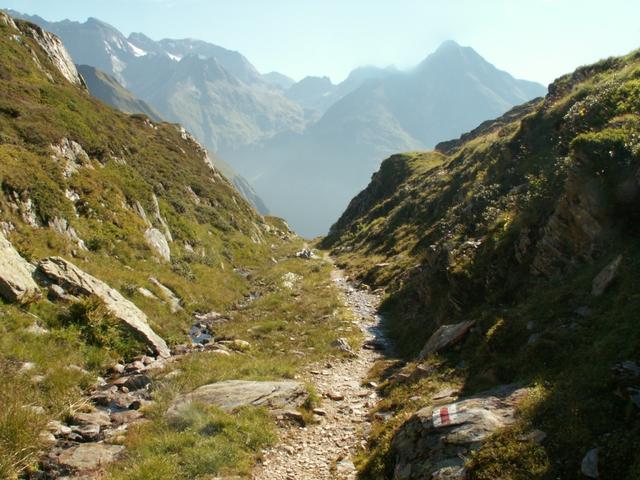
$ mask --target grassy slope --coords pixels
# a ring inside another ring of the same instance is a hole
[[[616,381],[611,369],[619,361],[640,359],[638,275],[640,268],[640,249],[638,245],[638,188],[635,177],[640,165],[640,55],[636,53],[583,68],[556,81],[546,99],[519,109],[457,142],[447,142],[436,152],[399,155],[386,160],[368,188],[356,197],[323,244],[334,249],[352,272],[369,284],[386,286],[389,295],[383,307],[389,315],[389,332],[406,359],[412,359],[439,324],[469,319],[476,319],[478,327],[459,349],[428,360],[438,367],[430,377],[410,386],[386,386],[387,400],[379,407],[396,410],[396,419],[373,430],[370,454],[360,462],[367,478],[386,478],[394,464],[389,444],[394,431],[410,413],[429,402],[429,396],[440,384],[455,383],[468,395],[499,383],[518,382],[538,385],[538,395],[525,407],[519,429],[539,428],[549,434],[542,447],[517,441],[513,432],[504,432],[483,448],[472,463],[472,478],[579,478],[580,459],[591,448],[601,446],[600,470],[604,478],[631,479],[640,477],[640,458],[634,446],[640,439],[638,412],[629,400],[616,395]],[[557,252],[548,247],[547,222],[567,197],[573,201],[573,212],[588,212],[590,216],[575,217],[576,223],[554,228],[561,242]],[[625,257],[617,282],[600,298],[590,296],[591,280],[619,252]],[[585,231],[593,218],[601,229],[592,237]],[[587,305],[591,312],[585,319],[574,311]],[[549,261],[540,275],[541,258]],[[408,399],[421,394],[421,401]]]
[[[209,170],[199,146],[183,136],[176,125],[149,122],[145,116],[122,114],[92,98],[87,92],[66,82],[35,42],[20,32],[0,23],[0,218],[15,227],[8,237],[24,257],[31,260],[60,254],[123,293],[148,314],[152,327],[171,344],[185,342],[193,312],[226,311],[256,287],[256,281],[273,288],[245,312],[236,313],[237,322],[225,328],[225,333],[261,343],[254,351],[226,359],[201,354],[179,366],[184,375],[158,387],[159,406],[150,414],[155,421],[140,429],[131,440],[132,461],[121,468],[138,478],[177,478],[196,478],[217,473],[221,469],[246,471],[259,447],[273,438],[273,422],[261,412],[249,411],[236,418],[212,411],[198,413],[199,423],[223,422],[222,430],[174,429],[162,422],[161,409],[176,393],[219,378],[292,377],[301,363],[291,350],[305,351],[309,360],[330,354],[329,346],[343,315],[336,307],[336,291],[327,289],[324,297],[306,295],[330,284],[327,268],[298,260],[274,265],[270,258],[289,255],[302,242],[283,235],[287,228],[277,219],[260,217],[222,176]],[[142,345],[115,325],[97,303],[89,301],[76,308],[44,299],[21,308],[0,302],[0,478],[10,478],[35,463],[40,444],[37,436],[49,419],[62,418],[76,407],[82,393],[109,365],[143,351]],[[131,207],[140,201],[154,225],[152,193],[158,197],[161,212],[173,235],[171,263],[158,260],[144,241],[145,224]],[[66,179],[61,165],[53,160],[50,145],[59,143],[64,137],[79,143],[91,158],[90,164]],[[135,290],[140,286],[161,294],[147,279],[152,275],[175,291],[184,301],[184,310],[174,314],[165,303],[143,297]],[[275,288],[274,275],[287,268],[305,274],[304,289],[295,296]],[[56,217],[67,219],[89,248],[81,251],[74,242],[46,227]],[[39,228],[28,226],[11,204],[14,196],[32,201]],[[158,462],[168,461],[167,444],[178,445],[184,460],[163,476]],[[213,445],[230,455],[230,460],[209,462],[198,452]],[[29,329],[34,322],[50,331],[40,336]],[[64,196],[69,189],[81,197],[75,205]],[[236,267],[254,272],[248,279],[234,271]],[[33,362],[32,370],[21,373],[24,362]],[[273,330],[269,343],[260,336]],[[81,375],[73,365],[86,370]],[[43,413],[29,407],[43,407]],[[155,466],[145,472],[145,464]],[[197,202],[188,188],[198,195]],[[255,333],[244,331],[255,326]]]

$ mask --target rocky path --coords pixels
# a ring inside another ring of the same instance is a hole
[[[323,398],[322,406],[316,410],[318,423],[303,427],[289,426],[284,428],[278,445],[265,452],[263,460],[254,473],[253,480],[295,480],[356,479],[356,471],[351,459],[358,449],[363,447],[370,425],[367,411],[378,399],[373,385],[362,385],[374,362],[380,357],[385,345],[379,329],[380,318],[376,311],[381,297],[367,291],[355,288],[346,281],[342,272],[336,269],[332,273],[333,280],[343,293],[346,303],[356,316],[355,321],[365,335],[364,344],[353,358],[312,366],[303,375],[306,381],[314,385],[317,391]]]

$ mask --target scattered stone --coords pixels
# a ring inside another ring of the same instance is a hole
[[[56,438],[51,432],[47,431],[42,431],[38,436],[39,443],[46,447],[54,446],[57,442]]]
[[[124,378],[124,383],[122,384],[123,392],[125,387],[129,391],[134,391],[142,389],[153,383],[150,377],[144,374],[136,374]]]
[[[251,349],[251,345],[248,341],[237,339],[235,339],[229,344],[230,348],[231,348],[237,351],[243,352]]]
[[[137,410],[130,410],[126,411],[118,412],[111,413],[110,417],[112,422],[117,425],[128,424],[132,423],[139,419],[143,417],[142,413]]]
[[[296,410],[288,410],[282,413],[284,418],[295,421],[296,422],[301,425],[304,425],[304,417],[302,413]]]
[[[33,268],[26,260],[22,258],[9,241],[5,238],[4,234],[0,233],[0,295],[7,300],[11,302],[16,302],[25,303],[36,298],[39,294],[39,289],[32,277]]]
[[[41,326],[37,323],[33,323],[31,326],[26,329],[27,332],[32,334],[38,336],[44,335],[49,333],[49,330]]]
[[[291,381],[253,381],[229,380],[200,387],[188,394],[179,396],[167,412],[168,417],[180,416],[181,412],[190,404],[194,402],[217,406],[227,412],[243,406],[252,406],[265,407],[272,410],[281,410],[294,408],[300,406],[308,395],[300,382]]]
[[[283,274],[281,278],[282,282],[282,286],[287,289],[292,290],[297,283],[301,280],[302,280],[302,276],[299,275],[291,272],[286,272],[288,273]]]
[[[381,340],[377,339],[370,339],[372,340],[368,340],[363,343],[363,348],[366,349],[371,350],[384,351],[386,347],[385,343]]]
[[[599,478],[598,465],[599,448],[594,448],[589,450],[582,460],[581,465],[581,473],[586,477],[595,479]]]
[[[115,461],[120,453],[124,450],[124,446],[99,443],[91,443],[87,444],[83,444],[64,450],[58,458],[58,462],[62,465],[77,470],[84,471],[97,469]]]
[[[617,277],[619,268],[623,259],[622,255],[618,255],[615,259],[604,268],[594,279],[592,283],[592,295],[596,297],[601,296]]]
[[[155,300],[159,300],[158,297],[149,290],[143,287],[139,287],[135,290],[140,294],[146,298]]]
[[[124,297],[120,293],[103,282],[83,271],[74,265],[60,257],[52,257],[40,261],[38,265],[38,271],[60,285],[67,290],[72,290],[83,295],[94,295],[101,299],[112,314],[142,336],[158,355],[165,358],[171,354],[166,342],[154,332],[149,325],[146,314]]]
[[[124,373],[125,369],[125,366],[119,363],[114,365],[110,368],[111,373],[116,374],[120,374]]]
[[[297,252],[296,252],[295,256],[298,258],[305,259],[311,259],[315,257],[314,253],[309,249],[307,248],[303,248],[303,249]]]
[[[518,438],[522,441],[530,441],[537,444],[541,444],[546,439],[547,435],[544,431],[539,430],[536,429]]]
[[[84,441],[91,442],[97,441],[99,439],[101,428],[99,425],[93,424],[88,424],[84,425],[71,425],[72,432],[78,434]]]
[[[313,411],[314,414],[320,416],[326,416],[327,414],[326,410],[319,408],[314,408]]]
[[[48,422],[46,427],[49,432],[56,436],[63,436],[67,435],[71,433],[71,428],[65,425],[61,421],[53,420]]]
[[[341,401],[345,399],[344,395],[336,392],[330,391],[326,392],[326,397],[334,401]]]
[[[454,344],[459,342],[474,325],[476,321],[464,321],[459,323],[447,325],[443,325],[437,329],[429,339],[420,353],[418,358],[421,360],[425,359],[430,353],[436,353],[449,347]]]
[[[331,346],[338,349],[339,350],[353,356],[357,355],[355,353],[348,342],[348,340],[342,337],[337,339],[332,342]]]
[[[108,426],[111,422],[110,417],[108,413],[100,410],[88,413],[77,413],[73,415],[73,420],[80,425],[89,425]]]

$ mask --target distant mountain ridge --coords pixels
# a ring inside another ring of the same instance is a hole
[[[498,117],[514,106],[545,94],[546,88],[536,83],[517,79],[493,66],[470,47],[463,47],[449,40],[413,69],[405,72],[375,69],[359,72],[354,70],[352,82],[358,86],[331,104],[321,118],[300,134],[283,134],[241,151],[232,160],[237,169],[253,183],[258,193],[275,211],[284,216],[297,231],[308,236],[323,235],[351,198],[367,184],[371,174],[376,171],[382,159],[394,153],[432,148],[439,142],[455,138],[486,120]],[[328,89],[328,82],[307,80],[307,86],[323,86]],[[282,191],[293,192],[284,197]]]
[[[139,113],[143,113],[153,120],[157,121],[161,120],[161,116],[155,109],[145,102],[136,98],[130,92],[120,85],[116,79],[110,75],[94,67],[87,65],[77,65],[77,70],[83,78],[90,92],[93,96],[106,103],[115,107],[123,112],[132,114]]]
[[[68,20],[50,22],[38,16],[26,15],[10,10],[11,15],[36,23],[61,38],[77,64],[91,65],[111,75],[136,96],[152,105],[165,118],[182,124],[210,149],[223,155],[241,145],[249,144],[282,131],[301,131],[305,125],[305,116],[302,108],[285,97],[280,90],[267,81],[244,56],[239,53],[200,40],[190,39],[164,39],[156,41],[141,33],[133,33],[127,37],[110,24],[91,17],[83,23]]]
[[[430,148],[439,142],[455,138],[484,121],[500,116],[512,107],[544,94],[546,89],[537,83],[519,80],[493,66],[470,47],[463,47],[452,41],[446,42],[413,69],[403,72],[394,68],[360,67],[351,72],[347,79],[336,85],[326,77],[307,77],[298,82],[276,72],[263,75],[241,54],[206,42],[190,39],[156,41],[139,32],[126,37],[112,26],[92,18],[83,23],[67,21],[51,23],[37,17],[26,17],[61,36],[77,63],[87,63],[111,74],[136,96],[153,106],[166,120],[181,123],[212,151],[217,153],[245,178],[274,213],[285,217],[298,232],[306,236],[324,234],[353,196],[365,186],[383,158],[397,152]]]

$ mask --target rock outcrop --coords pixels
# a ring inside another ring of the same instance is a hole
[[[229,380],[200,387],[188,394],[178,397],[167,412],[169,418],[180,418],[181,414],[190,404],[199,403],[216,406],[228,412],[244,406],[265,407],[271,410],[281,410],[294,408],[302,404],[307,395],[302,383],[294,381],[251,381]]]
[[[23,259],[8,240],[7,240],[0,231],[0,295],[8,301],[17,302],[25,302],[37,296],[39,291],[37,286],[31,275],[33,268],[27,261]]]
[[[393,451],[395,455],[395,480],[442,479],[458,479],[462,480],[466,478],[465,458],[472,450],[476,449],[491,435],[499,429],[512,425],[516,420],[516,408],[519,402],[528,395],[529,389],[512,386],[502,386],[490,391],[446,405],[425,408],[419,411],[400,428],[393,441]]]
[[[73,294],[84,295],[94,295],[102,300],[111,313],[118,319],[130,327],[141,336],[150,347],[160,356],[167,357],[171,354],[166,342],[154,332],[149,325],[146,314],[115,290],[100,280],[83,271],[74,265],[60,257],[52,257],[40,261],[38,265],[38,271],[52,281],[58,284]]]
[[[76,85],[85,87],[84,82],[78,73],[74,63],[70,55],[59,38],[55,35],[42,29],[42,28],[34,24],[25,22],[16,23],[4,13],[0,13],[5,18],[4,23],[17,28],[25,35],[35,40],[45,53],[51,62],[69,82]]]
[[[423,348],[418,357],[421,360],[427,357],[429,354],[438,352],[460,341],[473,326],[476,322],[472,321],[464,321],[459,323],[440,326],[431,336]]]
[[[161,231],[155,228],[150,228],[145,231],[144,237],[146,241],[150,248],[154,251],[164,260],[168,262],[171,260],[171,253],[169,245],[165,236]]]
[[[89,156],[80,144],[63,137],[59,144],[50,145],[53,152],[52,159],[63,164],[63,172],[65,177],[69,177],[78,171],[82,167],[89,167],[91,164]]]

